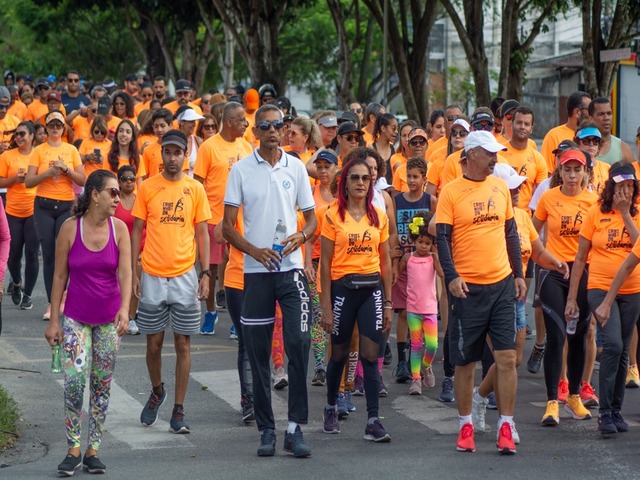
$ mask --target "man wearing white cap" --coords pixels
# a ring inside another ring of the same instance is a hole
[[[525,299],[526,289],[522,270],[520,246],[509,189],[503,180],[491,176],[497,161],[497,152],[505,149],[489,131],[476,131],[469,134],[465,142],[467,169],[463,176],[454,180],[443,187],[436,211],[437,246],[452,302],[449,323],[449,344],[450,360],[455,367],[455,395],[458,405],[460,429],[457,445],[458,451],[475,452],[474,429],[471,417],[475,362],[481,361],[487,334],[491,339],[497,371],[497,394],[500,417],[498,424],[498,451],[503,454],[514,454],[516,450],[511,429],[513,418],[517,385],[515,339],[515,301]]]

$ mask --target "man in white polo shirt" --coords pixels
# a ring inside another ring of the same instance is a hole
[[[230,171],[224,202],[223,235],[230,244],[244,253],[244,301],[241,318],[242,330],[252,371],[255,419],[262,438],[257,456],[274,456],[276,443],[275,422],[271,405],[270,360],[276,301],[280,304],[283,315],[283,330],[285,351],[288,357],[289,394],[288,425],[285,435],[284,449],[298,457],[308,457],[312,450],[305,444],[299,424],[307,424],[308,404],[306,380],[310,343],[310,300],[308,284],[303,269],[303,261],[300,248],[315,231],[316,223],[313,198],[304,164],[297,159],[286,154],[279,146],[283,127],[282,113],[276,106],[268,104],[257,110],[253,132],[261,144],[252,154],[237,162]],[[243,210],[244,237],[234,228],[240,206]],[[302,212],[306,223],[300,231],[297,227],[297,209]]]

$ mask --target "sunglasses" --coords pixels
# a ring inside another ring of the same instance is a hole
[[[599,146],[602,140],[596,137],[585,137],[587,138],[580,139],[580,143],[584,145]]]
[[[351,174],[350,174],[348,178],[352,181],[354,182],[358,182],[361,180],[365,183],[370,181],[371,179],[371,175],[363,174],[365,175]]]
[[[272,121],[261,121],[258,125],[259,130],[268,131],[273,125],[274,129],[278,130],[282,129],[285,125],[285,123],[281,120],[276,120]]]
[[[351,109],[351,112],[359,114],[362,113],[362,108],[359,108],[355,109]]]
[[[468,134],[469,133],[465,130],[452,130],[451,132],[451,136],[454,137],[459,137],[463,138],[467,136]]]
[[[67,81],[69,83],[79,83],[80,79],[78,78],[68,78]]]
[[[15,135],[15,137],[21,138],[26,137],[26,136],[28,132],[26,131],[16,131],[14,135]]]
[[[360,137],[357,135],[342,135],[342,137],[346,139],[349,142],[356,142],[358,141]]]
[[[203,124],[203,129],[206,130],[213,130],[217,128],[218,127],[214,124]]]
[[[107,189],[112,199],[115,199],[116,197],[120,197],[120,190],[116,188],[109,188],[111,189]]]
[[[494,127],[495,126],[489,123],[485,124],[479,123],[475,123],[471,126],[477,131],[492,131]]]
[[[0,104],[0,110],[4,110],[9,108],[11,106],[9,105],[4,105]]]
[[[422,138],[418,138],[420,139],[413,139],[409,141],[409,144],[412,146],[424,146],[427,142],[428,141]]]
[[[122,176],[118,179],[122,182],[134,182],[135,180],[135,176]]]
[[[52,122],[47,125],[48,130],[49,129],[61,129],[63,128],[63,124],[59,122]]]
[[[106,135],[106,132],[104,132],[100,130],[94,130],[93,133],[95,135],[102,135],[102,136]]]

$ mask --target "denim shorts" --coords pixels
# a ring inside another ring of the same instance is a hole
[[[519,331],[527,326],[527,321],[525,311],[525,299],[520,301],[516,302],[516,331]]]

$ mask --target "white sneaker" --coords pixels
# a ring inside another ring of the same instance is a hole
[[[510,424],[512,436],[513,439],[515,444],[519,444],[520,442],[520,438],[515,425],[515,422],[511,422]],[[499,434],[501,425],[505,421],[501,418],[500,417],[498,421],[497,434],[497,441],[499,438]]]
[[[484,432],[486,427],[485,421],[488,399],[480,396],[478,392],[478,387],[474,387],[472,395],[472,420],[475,430],[482,431]]]
[[[422,367],[423,381],[424,386],[430,388],[436,387],[435,386],[436,382],[434,373],[433,372],[431,365],[430,367]]]
[[[272,376],[273,378],[273,385],[275,389],[279,390],[284,388],[288,386],[288,376],[284,368],[285,367],[279,367],[275,369]]]
[[[139,329],[135,320],[131,319],[129,322],[128,333],[131,335],[138,335],[140,334]]]

